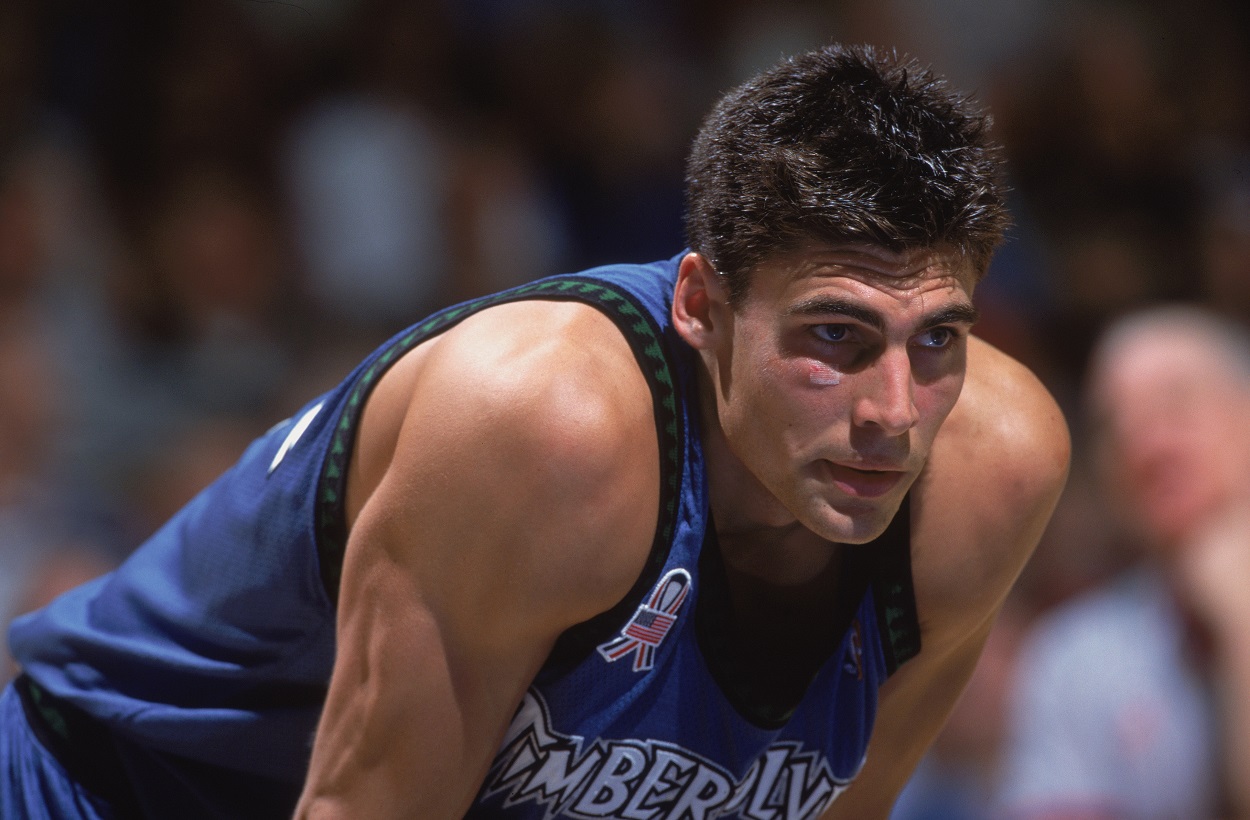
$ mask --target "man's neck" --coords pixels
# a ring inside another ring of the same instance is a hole
[[[783,587],[801,585],[825,572],[836,549],[834,545],[803,526],[791,511],[784,506],[733,453],[721,429],[716,412],[717,403],[705,374],[700,374],[700,396],[701,436],[708,483],[709,503],[727,571],[755,578],[767,584]]]

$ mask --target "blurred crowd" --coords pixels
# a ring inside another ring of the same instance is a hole
[[[1250,6],[1235,0],[996,0],[185,0],[174,4],[146,0],[8,0],[0,5],[0,619],[24,610],[112,565],[235,457],[249,440],[341,377],[370,348],[435,307],[538,277],[601,263],[665,258],[682,249],[682,164],[689,140],[716,95],[780,56],[833,40],[889,45],[932,65],[989,109],[1006,150],[1015,224],[977,296],[984,318],[977,332],[1030,365],[1058,397],[1073,425],[1076,448],[1071,482],[1037,555],[1009,600],[974,681],[897,813],[904,820],[989,817],[1003,779],[1022,652],[1031,652],[1038,624],[1150,558],[1142,536],[1111,515],[1106,475],[1096,468],[1086,372],[1092,346],[1113,318],[1157,301],[1201,303],[1236,324],[1250,320]]]

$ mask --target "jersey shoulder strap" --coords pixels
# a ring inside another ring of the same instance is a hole
[[[921,648],[921,635],[915,596],[911,563],[911,536],[910,515],[911,499],[910,494],[904,501],[890,526],[877,545],[871,583],[873,590],[888,674],[892,675],[904,663],[917,655]]]
[[[653,584],[665,560],[675,524],[681,478],[684,424],[681,418],[673,353],[656,313],[624,285],[589,274],[570,274],[545,279],[445,309],[394,337],[357,367],[344,386],[347,390],[321,472],[317,488],[316,521],[318,553],[323,583],[332,601],[337,601],[347,537],[346,515],[344,507],[348,465],[363,410],[370,393],[390,367],[411,349],[484,309],[503,303],[534,299],[579,301],[597,308],[613,320],[627,340],[650,387],[661,456],[661,495],[660,512],[651,556],[635,587],[644,591]],[[595,629],[585,637],[593,647]],[[607,623],[615,613],[611,611],[601,616]]]

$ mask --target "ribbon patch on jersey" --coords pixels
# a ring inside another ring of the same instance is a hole
[[[637,672],[653,669],[655,651],[676,622],[678,613],[689,591],[691,580],[689,573],[684,569],[672,569],[661,579],[646,602],[639,606],[631,619],[621,631],[620,636],[599,646],[598,651],[609,662],[614,662],[634,654],[632,669]]]

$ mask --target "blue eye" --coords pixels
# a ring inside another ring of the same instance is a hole
[[[945,327],[937,327],[926,331],[919,336],[919,344],[924,347],[938,349],[948,346],[955,339],[955,334],[952,329]]]
[[[826,324],[813,326],[813,331],[817,337],[827,342],[836,343],[844,341],[848,338],[850,331],[847,325],[841,324]]]

